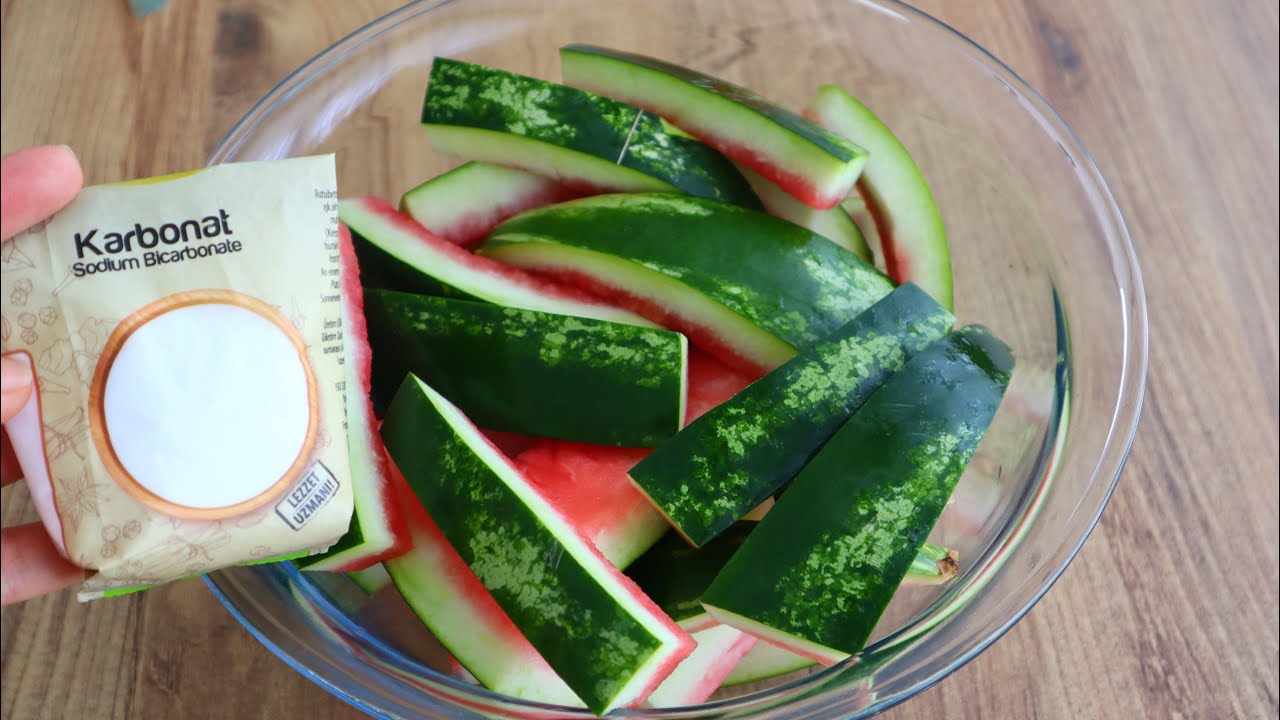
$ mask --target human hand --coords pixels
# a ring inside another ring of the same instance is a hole
[[[82,170],[74,154],[66,147],[42,146],[19,151],[0,159],[0,241],[6,242],[12,237],[51,216],[74,198],[83,185]],[[84,571],[61,556],[39,522],[3,529],[0,541],[0,604],[7,605],[60,589],[84,579]],[[24,407],[33,391],[34,379],[27,364],[6,356],[0,359],[0,421],[6,422]],[[20,479],[21,473],[7,433],[0,430],[0,484],[7,485]]]

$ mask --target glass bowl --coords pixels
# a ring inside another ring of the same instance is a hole
[[[716,0],[455,0],[421,0],[370,24],[330,48],[284,80],[238,123],[208,160],[213,163],[336,152],[341,192],[397,199],[407,189],[456,163],[432,154],[417,120],[431,61],[438,54],[558,80],[558,46],[582,41],[662,57],[743,84],[793,109],[803,109],[820,83],[837,82],[874,109],[912,151],[936,195],[951,238],[958,319],[987,324],[1014,348],[1018,365],[1005,401],[932,537],[961,553],[961,574],[949,585],[900,591],[868,647],[851,661],[719,693],[708,705],[664,711],[618,711],[618,716],[686,718],[822,718],[867,716],[912,696],[956,670],[1019,620],[1061,574],[1098,519],[1117,481],[1138,422],[1146,370],[1146,311],[1140,273],[1122,218],[1098,169],[1060,117],[1010,69],[944,24],[893,0],[817,0],[801,3]],[[588,716],[584,712],[515,702],[450,676],[417,641],[425,632],[392,596],[367,597],[342,575],[299,574],[286,563],[217,572],[207,580],[231,612],[268,647],[317,683],[372,715],[397,718],[551,718]]]

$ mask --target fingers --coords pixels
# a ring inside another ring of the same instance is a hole
[[[29,400],[33,387],[34,378],[30,366],[26,363],[11,357],[5,356],[0,359],[0,422],[7,422],[23,408]]]
[[[85,571],[67,561],[57,552],[40,523],[30,523],[3,530],[0,554],[0,606],[25,600],[70,586],[82,581],[85,576]]]
[[[0,158],[0,239],[6,240],[52,215],[72,200],[83,186],[83,174],[77,159],[68,147],[43,146],[23,150]],[[0,604],[7,605],[70,586],[83,580],[85,571],[69,562],[59,554],[39,522],[3,529],[0,539]],[[29,365],[4,356],[0,361],[0,420],[7,421],[20,411],[28,401],[33,387],[33,377]],[[4,485],[16,480],[20,473],[8,436],[6,432],[0,438],[0,468]]]
[[[0,486],[6,486],[22,478],[21,469],[6,430],[0,429]]]
[[[52,215],[72,200],[83,186],[83,175],[78,160],[69,148],[53,145],[25,149],[3,157],[0,161],[0,239],[6,240]]]

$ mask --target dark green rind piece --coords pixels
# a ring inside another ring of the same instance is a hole
[[[846,162],[865,155],[866,151],[854,142],[836,134],[793,112],[786,110],[751,90],[703,74],[687,68],[650,57],[582,44],[570,44],[561,49],[562,59],[596,56],[598,61],[623,63],[637,69],[646,69],[695,86],[743,106],[767,118],[788,131],[804,138],[834,157]]]
[[[408,373],[414,373],[456,405],[474,422],[487,429],[604,445],[651,447],[676,433],[683,423],[687,343],[683,336],[671,331],[450,299],[369,289],[364,296],[370,346],[374,354],[373,391],[375,407],[385,408]]]
[[[938,518],[999,407],[1015,363],[1008,347],[982,326],[969,326],[953,333],[920,352],[863,405],[810,462],[704,594],[703,604],[716,619],[818,660],[833,663],[861,650]]]
[[[597,714],[634,702],[694,649],[692,639],[676,627],[547,503],[463,415],[441,395],[410,375],[392,402],[381,429],[385,445],[413,491],[446,538],[509,617],[567,685]]]
[[[715,537],[793,478],[852,413],[915,354],[943,336],[954,323],[954,318],[916,285],[906,283],[805,351],[703,415],[659,447],[630,471],[629,476],[693,545],[701,545]]]
[[[757,521],[739,521],[701,549],[693,548],[677,534],[669,533],[627,568],[626,572],[655,603],[678,624],[706,614],[699,600],[710,583],[744,542],[757,525]]]
[[[435,58],[420,119],[440,150],[466,154],[474,159],[516,166],[556,178],[567,184],[619,191],[672,190],[755,208],[761,206],[751,187],[729,160],[715,150],[692,138],[666,132],[659,117],[627,104],[578,89],[493,68],[445,58]],[[498,145],[503,145],[505,157],[479,157]]]
[[[721,685],[727,687],[776,678],[814,665],[816,661],[811,658],[801,656],[766,642],[760,642],[743,658]],[[955,567],[950,567],[944,572],[942,565],[943,559],[959,557],[955,552],[943,547],[926,543],[921,548],[903,582],[903,586],[939,585],[954,577]]]
[[[638,105],[660,115],[738,161],[775,180],[779,180],[815,207],[833,207],[848,193],[867,159],[867,151],[852,141],[778,105],[748,89],[696,71],[654,58],[590,45],[571,45],[561,48],[561,64],[566,83]]]
[[[478,252],[501,260],[504,248],[528,242],[549,242],[624,259],[690,286],[791,345],[801,349],[812,345],[894,289],[887,277],[849,251],[807,229],[770,215],[705,199],[666,194],[616,194],[586,198],[523,213],[499,225]]]
[[[759,522],[744,520],[736,523],[701,548],[693,548],[675,532],[669,533],[624,571],[667,615],[687,629],[689,624],[707,615],[700,601],[705,591],[735,553],[740,549]],[[903,584],[919,585],[942,584],[955,573],[945,574],[940,570],[942,561],[956,555],[946,548],[926,543],[922,546],[911,564]]]

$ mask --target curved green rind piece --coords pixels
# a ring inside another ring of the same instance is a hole
[[[429,179],[408,191],[401,197],[400,209],[428,230],[455,244],[466,247],[481,239],[500,222],[524,210],[570,199],[579,196],[552,179],[518,169],[487,163],[471,161]]]
[[[835,85],[823,85],[818,91],[812,104],[812,113],[823,126],[866,147],[871,153],[858,184],[868,191],[872,211],[886,227],[879,228],[881,247],[889,275],[897,282],[912,281],[926,290],[948,310],[954,310],[952,266],[945,228],[938,207],[923,175],[913,158],[895,134],[868,108],[845,91]]]

